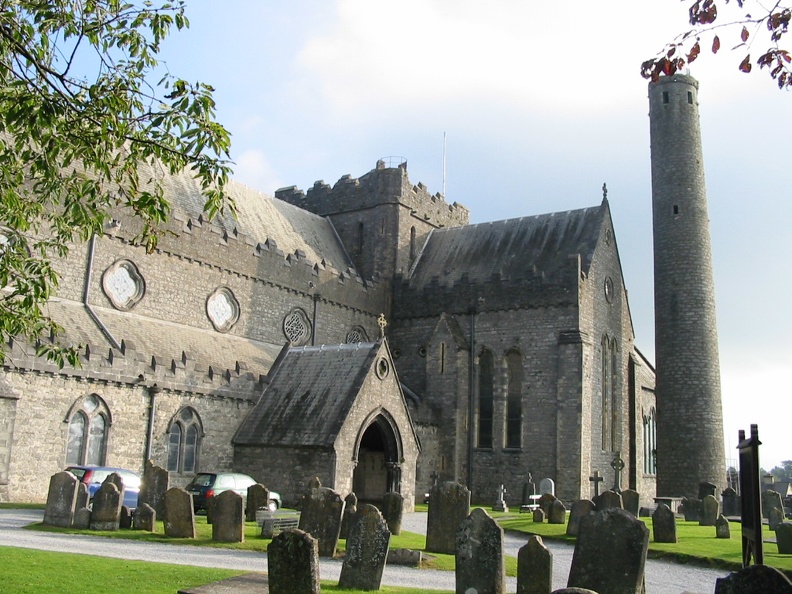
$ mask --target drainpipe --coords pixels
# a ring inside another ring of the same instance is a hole
[[[470,319],[470,333],[471,339],[470,350],[469,373],[468,423],[467,474],[467,488],[472,494],[473,482],[473,463],[475,432],[474,420],[475,404],[475,384],[474,371],[475,367],[476,321],[476,307],[472,306],[469,311]]]
[[[96,240],[96,234],[92,234],[89,244],[89,251],[85,279],[83,295],[83,304],[85,309],[107,339],[115,349],[120,350],[121,346],[95,312],[89,304],[90,288]]]
[[[318,303],[321,295],[317,293],[313,295],[313,329],[311,341],[311,346],[315,346],[318,327],[317,328],[318,318],[317,314],[318,312]]]
[[[148,387],[149,400],[148,411],[148,421],[146,443],[144,465],[153,458],[152,456],[154,424],[156,404],[156,395],[162,391],[155,382],[153,385]]]

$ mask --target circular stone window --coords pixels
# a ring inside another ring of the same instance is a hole
[[[356,326],[349,331],[346,336],[346,343],[349,344],[365,342],[368,342],[368,337],[364,329],[360,326]]]
[[[107,269],[102,276],[102,288],[115,308],[122,310],[128,310],[135,306],[142,298],[145,292],[145,283],[135,264],[128,260],[119,260]]]
[[[388,376],[390,368],[388,360],[382,357],[377,360],[375,371],[377,375],[380,379],[384,379]]]
[[[311,336],[311,326],[306,314],[302,309],[296,308],[289,313],[284,319],[283,324],[283,332],[287,339],[295,346],[301,346],[307,343]]]
[[[208,298],[206,304],[207,315],[214,327],[219,332],[226,332],[232,328],[239,319],[240,311],[240,307],[238,302],[233,293],[228,288],[222,287],[215,290]]]

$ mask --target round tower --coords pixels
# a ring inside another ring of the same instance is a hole
[[[706,481],[722,487],[725,481],[725,463],[720,376],[710,238],[697,97],[698,82],[688,75],[676,74],[649,84],[654,256],[654,288],[657,420],[657,496],[697,497],[700,483]]]

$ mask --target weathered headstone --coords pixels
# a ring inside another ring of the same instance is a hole
[[[734,488],[728,486],[722,493],[722,497],[723,515],[727,517],[732,517],[739,516],[741,512],[740,507],[740,500],[739,496]]]
[[[529,472],[528,481],[523,484],[523,488],[521,506],[521,511],[527,511],[531,510],[534,503],[534,499],[533,497],[536,493],[536,485],[532,482],[532,478]]]
[[[387,523],[389,531],[393,535],[400,535],[403,515],[404,499],[400,493],[392,492],[388,492],[383,496],[382,507],[382,514]]]
[[[653,536],[654,542],[661,543],[677,543],[676,522],[675,515],[669,506],[664,503],[660,503],[652,515],[653,523]]]
[[[686,521],[691,521],[696,522],[700,521],[701,515],[701,509],[702,503],[700,499],[690,498],[684,497],[681,502],[681,511]]]
[[[214,513],[214,520],[212,526],[212,540],[218,542],[244,542],[244,536],[245,520],[243,510],[243,506],[244,502],[242,496],[232,490],[228,490],[223,492],[215,498]]]
[[[783,513],[783,504],[781,494],[775,491],[769,489],[762,492],[762,509],[764,518],[769,519],[771,510],[774,509],[780,509]]]
[[[505,562],[503,550],[503,529],[481,508],[475,508],[459,526],[456,536],[456,550],[455,554],[456,564],[456,593],[475,592],[479,594],[503,594],[505,590]]]
[[[637,517],[639,515],[640,501],[640,494],[636,491],[632,489],[621,490],[622,502],[625,510]]]
[[[581,499],[573,503],[570,510],[569,520],[567,525],[566,534],[576,536],[579,532],[580,521],[582,518],[595,510],[595,506],[593,501],[586,499]]]
[[[589,476],[589,481],[593,483],[594,493],[593,498],[599,497],[600,487],[600,483],[604,481],[604,478],[597,469],[590,478]]]
[[[783,522],[777,526],[775,530],[776,536],[776,541],[779,554],[788,555],[792,554],[792,523]]]
[[[780,524],[784,522],[784,515],[782,510],[778,508],[774,508],[770,510],[768,521],[769,529],[774,532]]]
[[[436,485],[432,488],[428,510],[426,544],[426,551],[450,554],[454,554],[456,549],[456,532],[459,525],[470,514],[470,491],[463,485],[452,482],[443,482]]]
[[[298,527],[318,540],[318,552],[320,557],[334,557],[339,538],[345,503],[338,492],[326,487],[322,487],[317,477],[309,482],[308,492],[303,496],[300,506],[301,513]]]
[[[309,534],[299,529],[293,529],[284,531],[275,536],[267,549],[268,563],[268,586],[270,594],[319,594],[321,590],[320,585],[318,554],[318,541]]]
[[[537,503],[544,512],[546,517],[549,516],[551,505],[557,500],[556,496],[550,493],[543,493],[537,501]]]
[[[122,493],[115,482],[107,478],[94,495],[90,523],[91,530],[114,531],[119,529],[122,500]]]
[[[553,554],[544,544],[540,536],[532,535],[524,546],[520,548],[518,555],[517,578],[517,594],[550,594],[552,587]]]
[[[90,519],[91,511],[88,506],[90,500],[88,487],[85,483],[79,482],[77,485],[77,492],[75,502],[74,518],[73,520],[72,527],[76,529],[88,529],[90,526]]]
[[[492,507],[493,511],[502,512],[508,512],[508,507],[505,500],[505,496],[506,490],[502,483],[497,490],[497,498],[495,503]]]
[[[582,519],[568,579],[568,587],[588,588],[598,592],[613,594],[639,594],[642,590],[644,579],[644,571],[649,539],[649,533],[645,523],[621,509],[608,509],[590,514]]]
[[[132,510],[126,506],[122,505],[120,510],[119,523],[119,529],[130,529],[132,526]],[[123,502],[123,495],[122,500]]]
[[[339,587],[348,589],[379,590],[385,565],[387,560],[391,534],[385,521],[380,512],[375,506],[368,504],[362,504],[358,507],[357,519],[350,529],[349,536],[346,543],[346,552],[339,580]]]
[[[787,594],[792,594],[792,582],[780,571],[773,567],[765,565],[750,565],[737,572],[733,572],[726,577],[716,579],[715,594],[756,594],[760,593]]]
[[[76,487],[75,509],[85,508],[89,508],[90,500],[90,496],[88,487],[85,483],[79,482]]]
[[[598,511],[603,511],[609,509],[624,509],[623,500],[621,494],[611,490],[607,490],[599,496],[595,503]]]
[[[164,532],[166,536],[176,538],[195,538],[195,523],[193,503],[191,494],[182,488],[172,487],[166,492],[164,500],[165,504]]]
[[[73,525],[78,479],[72,473],[64,471],[51,476],[43,521],[47,525],[69,528]]]
[[[729,521],[721,513],[715,523],[716,533],[716,538],[725,539],[729,539],[731,538]]]
[[[715,526],[715,523],[720,513],[720,507],[716,498],[712,495],[706,495],[701,502],[701,512],[699,521],[699,525],[704,526]]]
[[[540,481],[539,488],[539,494],[541,495],[548,494],[555,495],[555,484],[552,478],[545,478]]]
[[[717,486],[710,482],[700,482],[699,486],[698,499],[702,500],[708,495],[715,497],[717,492]]]
[[[566,508],[561,500],[557,500],[552,503],[548,517],[548,524],[566,524]]]
[[[345,498],[345,504],[340,533],[339,536],[340,539],[347,539],[349,534],[349,530],[356,517],[357,509],[357,498],[354,492],[350,492]]]
[[[146,464],[144,470],[138,498],[138,505],[146,503],[152,507],[156,512],[157,517],[163,518],[165,513],[165,494],[169,488],[169,474],[166,469],[156,465],[150,460]]]
[[[536,523],[542,523],[545,521],[546,515],[544,511],[541,507],[540,507],[533,511],[533,522]]]
[[[139,504],[134,513],[133,523],[134,529],[150,532],[156,532],[156,512],[153,507],[146,503],[143,504]]]
[[[123,506],[125,487],[123,478],[120,474],[113,472],[107,476],[103,482],[111,482],[116,485],[119,491],[122,504]]]
[[[256,512],[260,509],[268,509],[269,499],[269,490],[263,485],[259,483],[255,483],[247,488],[247,494],[245,504],[245,520],[251,522],[256,520]]]

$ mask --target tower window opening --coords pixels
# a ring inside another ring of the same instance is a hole
[[[444,374],[445,372],[445,361],[446,347],[445,343],[441,343],[440,346],[440,374]]]
[[[679,213],[679,206],[675,204],[674,206],[673,204],[673,213],[674,215],[678,215]]]
[[[662,95],[663,102],[664,104],[668,104],[669,102],[669,93],[666,91],[664,91]]]
[[[687,94],[688,103],[691,104],[693,104],[693,93],[690,91],[688,91]]]

